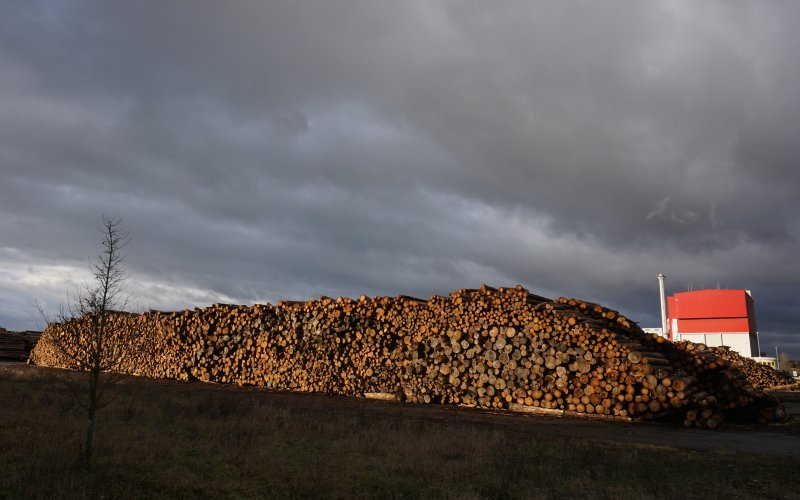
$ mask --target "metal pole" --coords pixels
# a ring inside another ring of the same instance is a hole
[[[659,273],[658,275],[660,290],[661,320],[662,318],[662,335],[666,338],[670,338],[668,334],[668,330],[666,310],[665,288],[664,283],[665,276],[663,273]]]
[[[780,370],[780,361],[778,351],[778,346],[775,346],[776,360],[776,368],[779,372]]]

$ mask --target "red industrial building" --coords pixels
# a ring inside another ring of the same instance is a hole
[[[674,341],[687,340],[712,346],[726,346],[746,357],[759,357],[760,351],[752,296],[749,290],[734,290],[706,289],[701,290],[675,293],[667,299],[669,338]]]

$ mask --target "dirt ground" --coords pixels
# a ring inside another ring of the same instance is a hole
[[[202,383],[128,377],[121,383],[140,384],[156,387],[161,386],[191,387],[200,391],[231,391],[241,393],[243,397],[262,398],[274,406],[335,412],[339,409],[353,409],[378,415],[390,413],[394,416],[434,421],[455,421],[504,428],[532,436],[574,438],[598,441],[623,442],[727,453],[761,454],[795,459],[800,458],[800,393],[777,393],[787,407],[788,423],[756,427],[752,426],[728,425],[714,431],[684,428],[679,423],[649,422],[626,423],[591,420],[568,417],[553,417],[477,409],[434,405],[423,405],[319,394],[281,392],[254,388]],[[30,375],[47,372],[75,376],[74,372],[14,363],[0,362],[0,368]]]

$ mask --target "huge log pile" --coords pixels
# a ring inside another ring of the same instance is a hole
[[[752,413],[775,404],[753,385],[735,362],[715,353],[645,334],[635,323],[611,309],[583,301],[563,298],[553,301],[530,293],[520,286],[506,289],[483,286],[425,300],[405,296],[350,299],[323,297],[312,301],[246,306],[217,304],[208,308],[171,312],[152,311],[141,315],[115,315],[112,319],[113,330],[124,332],[118,339],[137,331],[139,340],[126,346],[125,356],[114,370],[153,377],[261,386],[274,389],[353,395],[388,393],[408,402],[454,404],[490,408],[535,409],[566,412],[608,418],[651,418],[669,415],[683,417],[684,425],[711,428],[721,424],[727,412],[748,410]],[[50,324],[32,356],[34,363],[52,366],[77,367],[72,356],[66,356],[55,346],[69,340],[70,325]],[[89,324],[85,317],[70,326]]]

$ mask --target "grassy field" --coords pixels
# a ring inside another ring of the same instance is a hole
[[[583,441],[542,436],[457,419],[428,420],[395,415],[389,410],[374,411],[363,405],[333,404],[326,398],[308,396],[301,405],[254,390],[129,379],[115,387],[116,399],[98,415],[94,469],[88,474],[78,469],[78,456],[85,417],[75,401],[72,383],[66,373],[29,367],[12,370],[0,367],[0,498],[267,498],[271,497],[390,498],[399,497],[488,498],[798,498],[800,477],[797,459],[686,451],[663,447]]]

